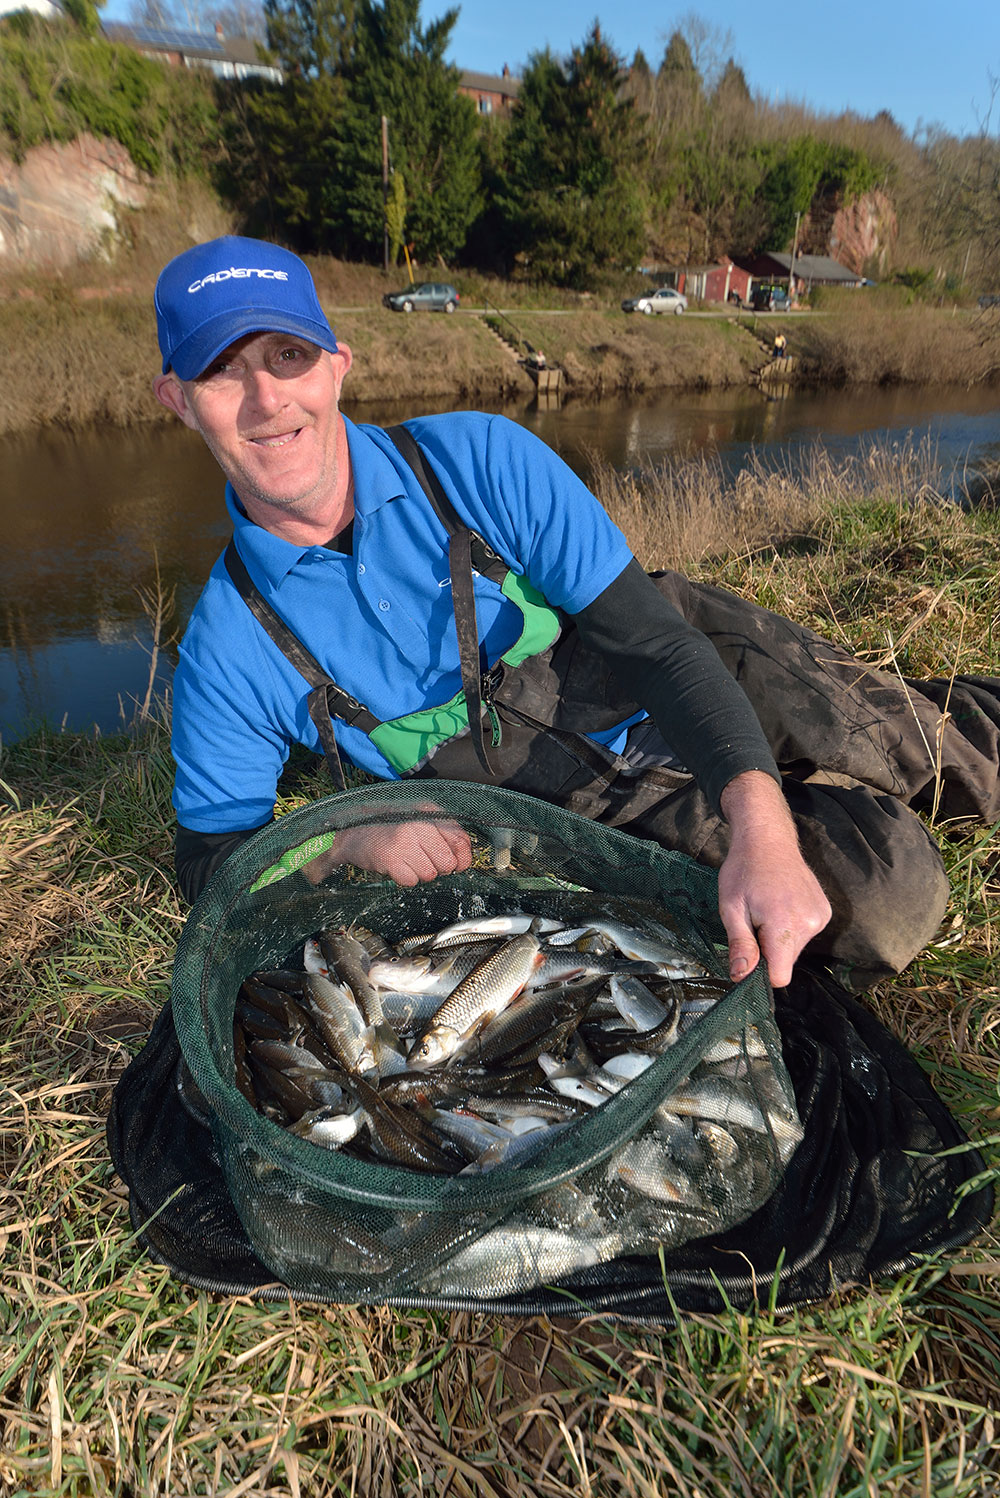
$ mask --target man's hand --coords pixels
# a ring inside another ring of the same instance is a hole
[[[735,777],[722,792],[721,806],[731,830],[730,850],[719,871],[719,909],[729,940],[730,977],[736,982],[750,972],[763,954],[773,987],[783,987],[789,982],[793,966],[806,943],[830,921],[831,907],[820,885],[801,855],[793,820],[778,784],[763,772],[752,771]]]
[[[472,863],[472,849],[469,837],[457,823],[446,821],[425,822],[409,821],[396,824],[375,824],[345,829],[337,833],[332,851],[325,856],[327,867],[347,863],[387,876],[402,886],[410,887],[436,878],[441,875],[465,871]]]

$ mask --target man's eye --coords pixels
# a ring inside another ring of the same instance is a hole
[[[220,378],[232,373],[233,367],[227,360],[219,358],[208,365],[197,378],[201,382]]]
[[[318,360],[320,351],[312,346],[288,345],[280,348],[275,355],[274,364],[283,373],[300,373],[311,367]]]

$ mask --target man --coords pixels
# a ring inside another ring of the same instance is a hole
[[[917,819],[886,795],[813,785],[793,739],[810,703],[800,693],[769,733],[792,760],[793,818],[767,738],[735,675],[755,681],[755,657],[764,659],[760,696],[782,700],[785,679],[799,680],[798,656],[777,683],[761,637],[788,624],[731,598],[671,574],[650,581],[594,497],[543,443],[506,419],[468,412],[413,420],[401,437],[345,420],[338,402],[353,356],[328,325],[306,267],[295,255],[263,242],[229,236],[188,250],[163,269],[155,297],[163,371],[153,384],[158,399],[204,439],[226,476],[235,543],[214,569],[183,640],[173,693],[178,874],[191,899],[230,851],[272,818],[277,779],[293,741],[324,749],[336,775],[342,758],[383,779],[400,774],[488,780],[526,790],[719,865],[719,901],[735,980],[764,958],[775,986],[787,984],[795,958],[833,919],[831,941],[817,949],[858,973],[857,986],[903,965],[937,928],[948,892],[938,853]],[[375,845],[359,830],[337,835],[336,855],[410,885],[468,867],[470,847],[459,829],[429,821],[406,824]],[[925,770],[887,764],[880,745],[871,784],[908,797],[930,779]],[[459,704],[458,731],[426,736],[427,724]],[[902,942],[882,930],[898,924],[899,899],[912,906]],[[682,615],[710,620],[714,644]],[[808,863],[800,849],[796,823],[810,845]]]

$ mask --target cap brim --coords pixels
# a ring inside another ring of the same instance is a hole
[[[184,380],[195,379],[220,354],[240,338],[255,332],[280,332],[300,337],[332,353],[338,350],[336,339],[328,324],[277,312],[272,308],[247,307],[221,314],[202,325],[164,359],[163,372],[172,371]]]

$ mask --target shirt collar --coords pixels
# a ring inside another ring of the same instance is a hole
[[[382,435],[380,429],[359,426],[344,417],[354,484],[355,523],[361,522],[391,500],[405,494],[403,481],[389,454],[375,438]],[[245,514],[231,485],[227,481],[225,500],[234,528],[234,536],[239,553],[258,586],[264,581],[273,589],[278,588],[285,577],[315,547],[289,541],[271,533],[250,520]]]

